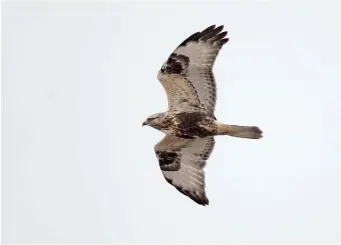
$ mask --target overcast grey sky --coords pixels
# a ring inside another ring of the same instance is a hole
[[[100,1],[92,2],[44,2],[4,1],[2,12],[3,42],[3,158],[2,166],[3,242],[8,243],[166,243],[219,243],[268,243],[341,242],[341,101],[340,95],[341,85],[341,22],[338,1],[293,1],[167,2],[151,2],[137,3]],[[162,64],[177,45],[190,35],[213,24],[225,24],[230,41],[221,51],[214,68],[218,89],[216,115],[220,121],[233,124],[258,126],[264,131],[264,138],[257,141],[227,137],[216,137],[216,147],[205,169],[209,207],[200,206],[178,192],[163,179],[153,148],[163,137],[163,133],[140,125],[148,115],[168,109],[166,95],[156,76]]]

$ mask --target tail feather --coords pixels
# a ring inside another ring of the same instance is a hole
[[[227,135],[235,137],[244,138],[255,139],[259,139],[263,137],[262,134],[263,133],[258,127],[254,126],[242,126],[234,125],[222,124],[218,124],[217,127],[217,135]]]

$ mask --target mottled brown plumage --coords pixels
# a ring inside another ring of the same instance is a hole
[[[258,139],[262,137],[262,131],[257,127],[231,125],[219,123],[214,114],[217,97],[217,90],[214,75],[212,69],[219,51],[228,40],[226,31],[222,32],[224,27],[212,25],[204,30],[191,35],[177,47],[162,66],[158,74],[158,78],[166,92],[168,100],[168,112],[158,113],[147,118],[143,125],[148,125],[167,134],[154,148],[162,172],[167,182],[175,187],[178,191],[187,196],[200,205],[208,205],[209,201],[206,195],[205,188],[204,167],[214,147],[214,135],[227,135],[244,138]]]

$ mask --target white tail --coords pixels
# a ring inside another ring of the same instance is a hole
[[[221,124],[217,124],[217,135],[227,135],[235,137],[244,138],[255,139],[259,139],[263,137],[262,134],[262,132],[258,127],[254,126],[243,126],[233,125]]]

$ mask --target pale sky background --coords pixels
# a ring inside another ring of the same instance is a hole
[[[2,230],[4,243],[232,243],[315,243],[341,242],[341,97],[341,22],[339,1],[291,1],[165,2],[49,2],[4,1],[2,12],[3,42],[3,95]],[[202,30],[213,24],[224,24],[229,33],[230,42],[222,49],[214,68],[218,89],[216,115],[220,121],[233,124],[258,126],[264,131],[264,138],[258,141],[218,136],[215,149],[206,167],[207,194],[211,204],[206,207],[200,206],[178,192],[163,179],[153,148],[163,137],[163,133],[140,125],[151,114],[167,110],[166,94],[155,76],[162,64],[177,45],[194,32]]]

